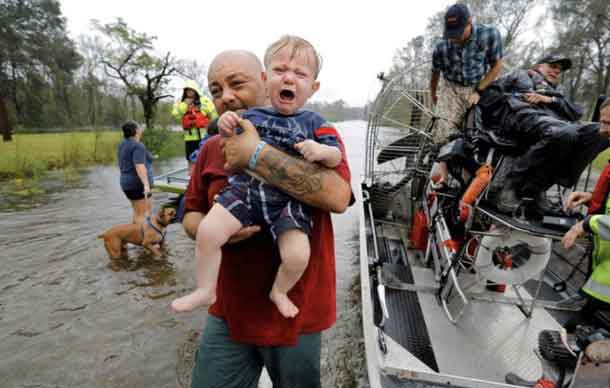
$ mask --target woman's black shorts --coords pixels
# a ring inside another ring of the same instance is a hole
[[[131,200],[141,200],[145,198],[143,188],[142,189],[134,190],[123,190],[127,198]]]

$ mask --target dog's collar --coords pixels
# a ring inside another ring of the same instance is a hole
[[[163,231],[156,227],[151,221],[150,215],[145,218],[148,226],[149,226],[161,236],[161,241],[160,239],[159,244],[163,244],[166,235],[166,231],[164,229]],[[144,237],[144,226],[143,224],[141,229],[142,237],[143,239]],[[157,222],[159,222],[158,219]]]

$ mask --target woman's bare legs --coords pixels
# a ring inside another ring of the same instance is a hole
[[[133,210],[133,214],[132,223],[139,224],[143,223],[145,219],[146,215],[150,215],[152,211],[152,200],[148,199],[141,199],[139,200],[130,200]]]

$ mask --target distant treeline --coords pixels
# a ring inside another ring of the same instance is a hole
[[[131,29],[121,17],[105,25],[93,19],[91,35],[80,35],[74,42],[67,34],[65,21],[58,0],[1,0],[0,5],[0,131],[8,141],[10,132],[27,131],[31,132],[41,129],[117,128],[129,117],[153,126],[167,127],[175,125],[170,113],[173,100],[169,83],[176,79],[194,79],[205,90],[207,70],[203,64],[194,60],[176,58],[169,52],[161,53],[154,49],[156,37]],[[342,100],[332,103],[316,103],[314,108],[327,116],[329,120],[337,121],[362,117],[359,108],[348,108]]]
[[[0,127],[5,127],[6,115],[13,130],[43,128],[60,128],[69,129],[85,127],[116,127],[128,118],[134,118],[152,124],[166,125],[170,123],[171,96],[168,92],[169,81],[174,77],[189,77],[191,72],[202,72],[205,77],[205,68],[195,62],[174,58],[170,53],[160,54],[155,51],[153,44],[156,38],[133,30],[121,19],[105,25],[92,20],[93,34],[79,37],[76,42],[67,35],[66,20],[62,15],[59,2],[55,0],[2,0],[0,6],[0,98]],[[5,128],[0,128],[5,135]]]
[[[170,112],[173,101],[170,88],[171,81],[177,79],[193,79],[205,89],[207,74],[207,68],[198,61],[176,58],[170,52],[160,53],[154,47],[156,37],[131,29],[121,17],[105,25],[93,19],[91,35],[80,35],[75,42],[67,34],[65,21],[58,0],[1,0],[0,5],[0,131],[8,141],[13,132],[33,132],[46,129],[72,130],[82,128],[117,128],[128,118],[144,122],[149,126],[168,127],[174,125]],[[342,100],[331,103],[317,103],[312,109],[318,110],[334,121],[361,118],[362,114],[358,108],[348,108]]]
[[[347,106],[346,102],[342,100],[338,100],[332,103],[324,102],[311,102],[305,105],[305,109],[317,112],[324,116],[328,121],[335,122],[351,120],[359,120],[366,119],[363,107],[353,107]]]

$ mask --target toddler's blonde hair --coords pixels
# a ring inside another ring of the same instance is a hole
[[[322,66],[322,58],[311,43],[304,39],[296,36],[288,35],[284,35],[278,40],[270,45],[265,52],[264,61],[265,68],[268,68],[272,58],[281,50],[286,47],[292,48],[291,55],[292,59],[296,54],[302,50],[311,50],[314,58],[314,79],[317,79]]]

